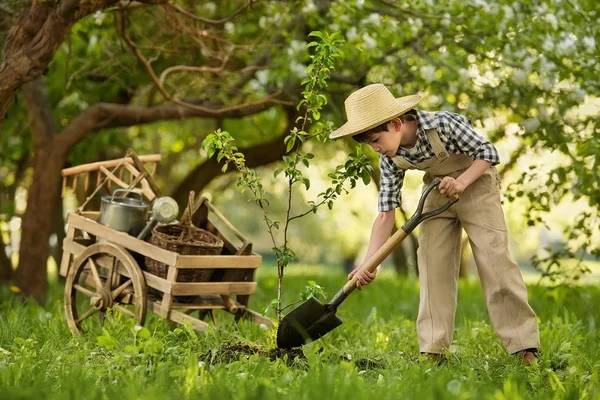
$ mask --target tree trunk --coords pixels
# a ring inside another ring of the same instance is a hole
[[[57,266],[60,266],[62,258],[62,244],[65,237],[65,220],[63,216],[63,205],[61,200],[59,197],[57,204],[54,215],[53,221],[52,234],[56,235],[56,243],[51,249],[50,255],[55,261]]]
[[[401,243],[392,253],[392,259],[395,270],[398,274],[404,276],[408,275],[409,271],[408,258],[407,252],[406,252],[404,247]],[[396,225],[392,231],[392,235],[399,229]]]
[[[56,132],[50,103],[43,78],[37,78],[23,86],[24,95],[28,114],[29,126],[33,139],[34,154],[33,163],[33,179],[28,191],[26,211],[23,216],[19,263],[18,267],[15,273],[15,283],[23,292],[27,296],[34,297],[41,305],[45,302],[47,283],[47,260],[49,252],[49,244],[48,239],[52,229],[52,224],[60,195],[60,174],[65,155],[55,153],[54,148],[54,141]]]
[[[0,234],[0,285],[1,285],[10,281],[12,277],[13,270],[11,262],[9,258],[6,253],[6,246]]]
[[[346,273],[350,273],[355,267],[355,263],[356,255],[349,255],[344,257],[343,258],[342,263],[344,270]]]

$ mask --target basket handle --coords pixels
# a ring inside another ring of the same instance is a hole
[[[192,219],[194,204],[195,197],[195,193],[194,191],[190,191],[189,193],[188,200],[188,222],[191,227],[193,224]]]
[[[195,193],[194,191],[190,191],[188,198],[188,206],[185,208],[180,220],[179,219],[180,224],[184,225],[185,224],[193,225],[193,220],[192,220],[194,205]]]

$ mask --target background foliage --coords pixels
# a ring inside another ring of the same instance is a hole
[[[163,6],[132,7],[123,13],[116,7],[100,11],[77,22],[55,54],[45,76],[53,116],[59,130],[70,127],[92,105],[109,104],[146,108],[168,103],[126,41],[129,36],[157,76],[170,71],[163,83],[164,89],[177,99],[207,106],[223,107],[256,101],[280,90],[282,103],[248,116],[233,117],[193,118],[103,129],[88,133],[68,154],[68,165],[120,157],[130,145],[140,153],[160,152],[163,157],[158,184],[181,199],[187,190],[205,187],[197,181],[205,173],[205,154],[199,143],[217,127],[230,132],[241,150],[285,136],[299,93],[311,52],[306,46],[311,30],[336,31],[343,35],[345,60],[338,67],[324,93],[329,104],[321,111],[321,119],[339,125],[344,121],[343,99],[356,88],[372,82],[384,82],[397,96],[419,92],[427,96],[422,108],[462,112],[469,116],[477,128],[495,143],[502,153],[506,198],[513,223],[510,230],[517,233],[515,252],[524,260],[533,255],[550,277],[565,269],[564,258],[594,259],[598,257],[598,215],[600,192],[597,173],[600,156],[598,137],[598,36],[593,27],[598,17],[594,1],[432,1],[398,2],[378,1],[311,1],[257,2],[227,22],[205,23]],[[353,197],[353,205],[319,215],[293,232],[306,258],[336,261],[357,257],[368,234],[368,222],[374,214],[374,188],[366,188]],[[32,144],[24,101],[16,99],[0,134],[0,217],[4,240],[16,261],[15,248],[8,243],[9,223],[25,213],[23,202],[32,178]],[[212,181],[206,189],[232,220],[255,233],[257,243],[264,242],[254,229],[254,215],[239,208],[240,202],[226,190],[234,180],[227,176]],[[246,2],[178,2],[174,4],[210,21],[228,18]],[[344,141],[305,149],[315,154],[315,177],[327,177],[330,160],[342,161],[352,145]],[[526,230],[526,223],[553,232],[552,247],[559,255],[537,251],[547,243],[537,240],[541,229]],[[407,182],[404,209],[411,210],[418,177]],[[354,220],[359,234],[346,234],[335,227]],[[568,276],[574,283],[586,267],[578,266]],[[567,219],[561,217],[564,204],[570,205]],[[177,65],[193,68],[168,70]],[[19,229],[12,228],[13,240]]]

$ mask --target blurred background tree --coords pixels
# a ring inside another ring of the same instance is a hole
[[[265,242],[251,206],[231,187],[235,178],[220,173],[220,166],[200,151],[200,142],[216,128],[231,132],[252,168],[280,160],[285,150],[283,140],[299,113],[295,110],[309,57],[307,33],[316,30],[343,33],[345,60],[337,69],[327,89],[328,104],[320,118],[340,124],[344,121],[343,101],[349,93],[366,84],[382,81],[398,96],[419,92],[427,96],[421,108],[462,112],[501,150],[507,217],[519,259],[536,255],[535,264],[551,278],[560,276],[576,281],[585,269],[584,264],[557,262],[565,258],[593,259],[599,256],[600,239],[598,230],[600,141],[597,128],[599,59],[596,2],[592,0],[550,1],[434,1],[393,2],[381,0],[347,1],[308,0],[284,2],[268,1],[105,1],[84,2],[65,0],[58,2],[0,2],[0,82],[0,202],[0,279],[12,281],[26,293],[43,302],[46,284],[46,261],[51,253],[58,263],[64,227],[59,180],[62,167],[123,156],[127,147],[133,147],[139,154],[160,153],[159,185],[183,205],[189,190],[210,192],[216,205],[258,244]],[[351,265],[362,254],[376,210],[376,188],[373,184],[329,212],[321,212],[292,233],[303,262]],[[315,154],[314,173],[325,178],[331,166],[339,164],[356,144],[346,140],[307,150]],[[403,208],[409,212],[414,208],[420,176],[410,173],[404,192]],[[414,268],[415,243],[406,242],[395,262],[404,274],[409,264]],[[538,239],[540,228],[556,237],[550,241]],[[545,242],[552,248],[548,253],[537,251]]]

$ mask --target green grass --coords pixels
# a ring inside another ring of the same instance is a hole
[[[306,358],[289,365],[285,359],[270,360],[265,356],[240,354],[238,359],[211,363],[205,354],[217,354],[222,343],[242,342],[266,349],[274,347],[275,333],[249,323],[236,324],[222,312],[218,312],[219,326],[204,333],[196,333],[188,327],[176,327],[150,313],[144,329],[136,328],[133,321],[116,317],[108,321],[103,328],[77,338],[72,337],[64,318],[61,287],[52,287],[53,300],[45,308],[14,302],[6,289],[0,297],[0,399],[181,399],[319,399],[342,398],[365,399],[506,399],[599,398],[600,334],[595,322],[600,320],[600,289],[592,286],[550,289],[534,286],[529,287],[530,300],[540,319],[543,354],[537,365],[524,367],[506,353],[491,327],[478,282],[461,282],[455,336],[449,363],[440,367],[419,358],[414,321],[418,307],[418,285],[414,279],[402,280],[384,271],[373,285],[351,296],[337,312],[346,322],[326,337],[303,348]],[[345,281],[340,270],[292,267],[286,280],[286,302],[295,300],[309,280],[316,280],[332,296]],[[260,310],[275,296],[276,278],[273,269],[266,267],[258,274],[259,290],[252,300],[253,309]]]

